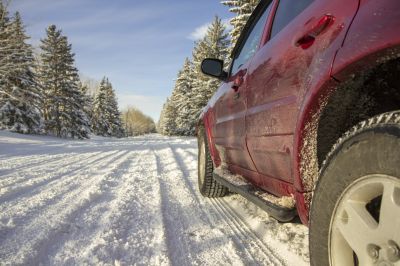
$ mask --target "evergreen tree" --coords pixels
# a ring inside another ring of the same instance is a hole
[[[0,0],[0,82],[4,82],[4,80],[8,73],[8,70],[11,69],[12,65],[11,59],[12,55],[11,42],[11,29],[10,20],[8,16],[8,13],[2,1]]]
[[[225,0],[221,1],[221,3],[231,8],[228,10],[236,15],[230,20],[230,24],[234,27],[233,28],[230,34],[231,36],[232,48],[234,47],[248,19],[255,8],[260,1],[261,0]]]
[[[33,72],[34,66],[34,61],[32,47],[25,42],[30,38],[25,33],[24,27],[18,11],[12,20],[9,19],[5,8],[0,1],[0,62],[1,66],[0,71],[0,128],[4,128],[21,133],[39,133],[41,126],[41,114],[39,110],[41,95],[35,76]]]
[[[107,90],[107,94],[106,96],[108,100],[108,111],[107,116],[109,123],[110,127],[110,135],[112,136],[119,137],[123,137],[124,133],[123,127],[121,119],[121,113],[120,113],[115,92],[113,88],[111,83],[107,80],[108,82]]]
[[[158,122],[157,121],[156,129],[158,133],[165,135],[165,113],[166,105],[169,100],[169,98],[168,97],[166,101],[163,105]]]
[[[95,134],[103,136],[111,136],[122,137],[124,134],[124,132],[121,120],[121,114],[119,111],[116,96],[111,84],[108,79],[104,77],[101,82],[93,104],[92,125],[93,130]]]
[[[190,111],[193,107],[192,106],[192,98],[194,97],[193,88],[193,82],[194,78],[193,73],[193,65],[191,61],[186,57],[183,67],[179,72],[176,82],[174,91],[172,95],[172,101],[175,105],[177,110],[177,114],[175,122],[177,129],[175,133],[178,135],[194,135],[194,130],[191,126],[190,115]]]
[[[228,57],[229,41],[226,29],[220,18],[216,17],[208,29],[206,35],[203,39],[196,43],[193,53],[193,63],[187,58],[182,69],[178,74],[178,77],[171,97],[169,97],[163,107],[158,124],[158,130],[161,134],[170,135],[194,135],[197,121],[202,110],[220,85],[220,83],[217,79],[206,76],[201,71],[201,63],[206,58],[217,58],[226,62]]]
[[[42,43],[41,64],[39,68],[39,76],[41,84],[44,90],[44,96],[43,108],[46,130],[48,132],[54,134],[59,137],[88,138],[90,133],[89,120],[84,110],[84,102],[82,93],[79,88],[80,82],[78,72],[74,64],[74,55],[71,46],[68,42],[67,37],[63,36],[61,30],[57,30],[56,25],[50,25],[46,31],[47,35],[45,39],[41,40]]]
[[[175,105],[173,103],[170,98],[167,98],[166,103],[164,104],[160,119],[159,126],[159,132],[164,135],[176,135],[177,129],[176,123],[177,109]]]
[[[97,93],[95,97],[93,105],[92,122],[92,128],[93,132],[97,135],[105,136],[109,136],[108,123],[106,116],[106,109],[105,111],[107,104],[107,81],[105,77],[104,77],[101,82]]]
[[[206,58],[216,58],[227,62],[229,45],[230,44],[226,30],[220,18],[216,17],[208,29],[207,33],[203,40],[199,41],[196,45],[193,52],[193,74],[195,78],[193,81],[193,95],[191,101],[191,107],[188,113],[188,121],[190,121],[189,127],[193,133],[194,132],[199,115],[219,86],[221,82],[217,79],[204,75],[201,70],[201,63]]]
[[[81,80],[79,83],[79,89],[82,95],[83,103],[84,101],[83,107],[84,105],[83,109],[90,121],[92,120],[93,104],[93,98],[90,94],[88,85],[84,84]]]

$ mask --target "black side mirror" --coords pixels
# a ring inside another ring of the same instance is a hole
[[[227,78],[227,74],[223,69],[224,63],[222,60],[216,59],[207,58],[203,60],[201,65],[201,69],[204,74],[217,78],[221,80],[225,80]]]

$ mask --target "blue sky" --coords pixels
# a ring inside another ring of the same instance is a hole
[[[171,93],[177,73],[184,61],[184,57],[190,57],[195,39],[201,37],[208,23],[217,15],[226,20],[231,17],[227,7],[222,5],[219,0],[96,0],[12,0],[10,7],[10,12],[20,11],[28,34],[32,37],[31,42],[34,46],[38,46],[39,40],[45,36],[45,30],[49,24],[55,24],[69,39],[75,53],[76,66],[83,75],[93,79],[100,80],[104,75],[109,77],[115,88],[121,109],[129,105],[136,106],[157,121],[164,101]]]

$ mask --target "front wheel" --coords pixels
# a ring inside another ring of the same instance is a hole
[[[207,140],[206,135],[203,128],[200,128],[198,135],[198,181],[199,189],[202,195],[206,197],[222,197],[228,194],[228,189],[216,181],[213,176],[213,162],[210,154]]]
[[[385,265],[400,265],[400,121],[400,112],[392,112],[380,115],[362,123],[347,133],[335,146],[322,167],[320,177],[313,198],[310,216],[310,249],[312,265],[352,266]]]

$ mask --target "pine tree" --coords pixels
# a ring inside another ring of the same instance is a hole
[[[207,33],[203,40],[199,41],[196,45],[193,52],[193,74],[195,78],[193,82],[193,95],[191,101],[191,107],[188,113],[188,121],[190,121],[189,127],[193,133],[194,132],[199,115],[219,86],[220,85],[220,81],[214,78],[204,75],[201,70],[201,62],[206,58],[216,58],[227,62],[229,45],[230,44],[226,30],[220,18],[216,17],[208,29]]]
[[[193,73],[193,65],[189,58],[186,58],[183,67],[179,72],[176,82],[174,91],[172,95],[172,101],[175,105],[177,110],[177,114],[175,122],[177,130],[176,133],[178,135],[194,135],[194,131],[191,127],[190,114],[190,110],[192,109],[193,87],[193,82],[194,78]]]
[[[123,137],[124,133],[123,127],[121,119],[121,113],[120,113],[115,92],[113,88],[111,83],[108,81],[107,91],[107,95],[106,96],[108,100],[108,112],[107,117],[110,124],[110,135],[112,136],[119,137]]]
[[[121,114],[119,111],[116,97],[112,85],[106,77],[104,77],[101,82],[93,104],[92,125],[93,130],[95,134],[103,136],[111,136],[122,137],[124,134],[123,126],[121,120]]]
[[[170,98],[167,98],[166,102],[163,107],[163,110],[161,114],[159,125],[160,134],[172,136],[170,135],[176,135],[177,129],[176,123],[177,109],[175,105],[173,103]]]
[[[23,133],[38,133],[41,128],[41,114],[39,109],[41,96],[41,92],[37,84],[35,76],[33,72],[35,62],[33,56],[32,47],[25,42],[30,38],[25,33],[24,27],[18,11],[12,21],[9,19],[5,8],[0,1],[0,62],[1,66],[0,71],[0,128],[6,128],[12,131]]]
[[[79,85],[79,89],[82,95],[82,99],[84,103],[83,105],[83,109],[87,116],[90,122],[92,120],[93,104],[93,98],[90,94],[88,85],[85,84],[81,81],[80,80],[78,87]]]
[[[105,111],[107,104],[107,81],[105,77],[104,77],[101,82],[97,93],[95,97],[93,105],[92,122],[92,127],[93,131],[96,135],[105,136],[109,136],[108,134],[109,130],[108,129],[108,122],[106,116],[106,109]]]
[[[56,25],[50,25],[46,31],[47,35],[45,39],[41,40],[42,44],[41,63],[39,70],[40,81],[45,93],[43,108],[46,130],[48,132],[54,134],[59,137],[88,138],[90,133],[89,120],[84,110],[84,105],[83,96],[79,88],[79,78],[78,71],[74,65],[74,55],[71,46],[68,42],[67,37],[63,36],[61,30],[57,30]]]
[[[196,43],[193,53],[193,63],[187,58],[182,69],[178,74],[178,77],[171,97],[169,97],[163,107],[158,124],[158,130],[161,134],[170,135],[194,135],[197,121],[202,110],[220,85],[220,81],[214,78],[208,77],[201,72],[201,63],[206,58],[217,58],[227,62],[229,46],[230,43],[226,32],[226,28],[220,18],[216,17],[208,29],[206,35],[203,39]]]
[[[234,47],[248,19],[255,8],[260,1],[261,0],[224,0],[220,2],[226,6],[230,7],[229,11],[236,14],[230,21],[230,24],[234,27],[230,33],[231,37],[232,48]]]
[[[162,110],[161,110],[159,119],[156,126],[156,129],[158,133],[165,135],[165,115],[166,105],[169,100],[169,98],[168,97],[166,101],[163,105]]]
[[[12,43],[12,39],[11,35],[12,33],[11,26],[11,22],[9,17],[9,13],[4,5],[2,0],[0,0],[0,78],[0,82],[4,80],[8,75],[9,71],[13,69],[13,64],[11,60],[13,54]]]

